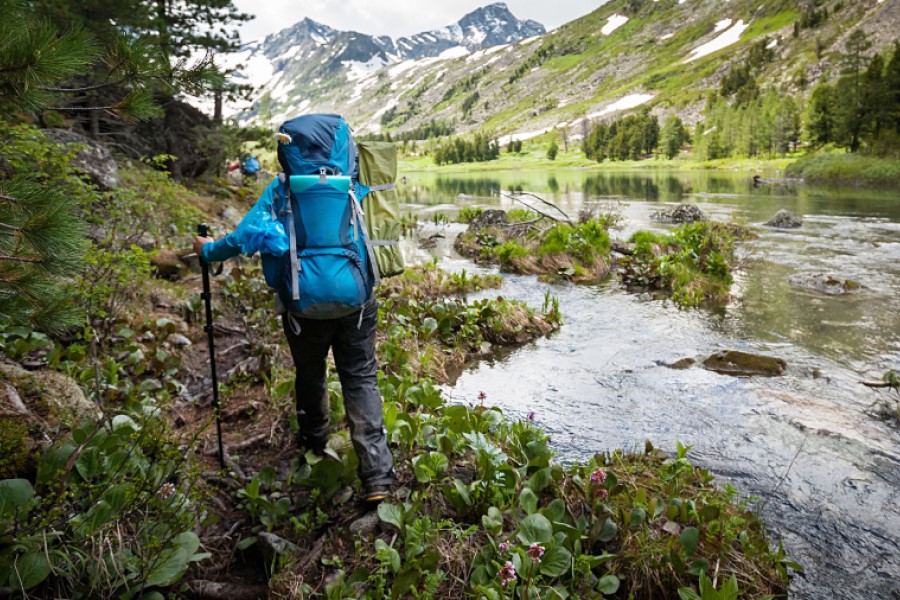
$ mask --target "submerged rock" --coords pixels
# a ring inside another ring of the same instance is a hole
[[[816,273],[818,274],[796,274],[788,277],[789,284],[795,287],[807,289],[829,295],[843,295],[861,290],[862,286],[857,282],[849,279],[842,280],[827,274]]]
[[[679,370],[683,370],[689,368],[695,364],[697,360],[688,357],[680,359],[672,363],[663,365],[671,369]]]
[[[783,375],[788,364],[783,359],[762,355],[753,354],[740,351],[727,350],[715,353],[703,361],[704,368],[721,374],[737,376],[764,376],[771,377]]]
[[[708,220],[706,216],[699,207],[695,204],[682,203],[672,208],[658,211],[652,214],[651,218],[657,221],[668,223],[679,224],[691,223]]]
[[[781,209],[765,224],[770,227],[787,229],[792,228],[798,228],[802,226],[802,219],[786,209]]]

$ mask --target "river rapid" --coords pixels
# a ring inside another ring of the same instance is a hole
[[[597,286],[547,285],[530,276],[506,275],[503,287],[482,296],[501,294],[540,307],[546,292],[558,296],[565,323],[559,333],[465,370],[445,393],[456,402],[474,402],[480,390],[487,393],[489,402],[520,418],[534,410],[537,422],[549,432],[561,460],[583,459],[603,450],[642,448],[645,440],[672,451],[677,441],[694,446],[689,457],[748,496],[754,496],[773,536],[807,571],[792,582],[791,597],[805,599],[900,599],[900,429],[875,417],[873,406],[888,395],[859,385],[859,379],[878,379],[888,368],[900,369],[900,193],[821,189],[798,185],[752,185],[749,175],[697,173],[497,173],[473,175],[407,174],[401,190],[405,210],[426,223],[414,237],[444,236],[436,248],[423,252],[413,238],[403,248],[413,262],[439,257],[445,270],[481,270],[452,251],[452,241],[465,226],[433,224],[463,206],[515,207],[499,190],[523,190],[538,193],[574,215],[581,207],[614,204],[624,217],[623,228],[612,235],[624,241],[634,229],[666,230],[650,214],[673,202],[695,202],[713,220],[737,220],[755,227],[760,237],[739,249],[746,267],[737,275],[733,302],[716,309],[681,310],[670,303],[627,292],[612,280]],[[786,375],[776,378],[740,378],[721,375],[696,367],[677,371],[664,366],[681,358],[703,358],[725,348],[779,356],[789,363]],[[787,282],[791,274],[826,273],[861,283],[862,292],[836,298],[795,288]],[[803,217],[801,229],[780,232],[761,225],[782,207]]]

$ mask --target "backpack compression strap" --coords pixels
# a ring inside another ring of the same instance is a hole
[[[300,259],[297,253],[297,244],[295,226],[292,209],[291,192],[287,177],[284,173],[280,173],[279,178],[281,185],[278,196],[285,200],[286,212],[288,219],[289,249],[291,268],[291,277],[292,299],[299,300],[299,273],[302,267]],[[275,217],[275,208],[273,202],[273,217]]]
[[[354,189],[350,187],[349,196],[352,207],[352,211],[354,218],[355,239],[357,239],[361,228],[365,227],[364,215],[360,203],[357,199]],[[374,243],[364,235],[364,242],[366,249],[373,276],[373,288],[379,285],[381,278],[374,250]]]

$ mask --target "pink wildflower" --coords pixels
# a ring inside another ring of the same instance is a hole
[[[174,495],[176,490],[174,484],[170,483],[164,483],[157,492],[158,497],[162,499],[166,499],[170,498]]]
[[[542,555],[544,554],[545,548],[537,543],[533,543],[525,553],[531,558],[533,563],[540,563]]]
[[[590,476],[590,481],[591,485],[597,487],[605,483],[607,476],[603,470],[598,468]]]
[[[506,561],[505,565],[501,569],[498,573],[498,575],[501,579],[502,586],[505,586],[510,583],[515,581],[517,577],[515,568],[514,564],[510,561]]]
[[[478,399],[483,402],[487,397],[487,396],[486,392],[482,391],[481,390],[478,394]]]
[[[509,547],[509,543],[507,542],[501,542],[499,545],[499,551],[502,553],[500,554],[504,554],[508,551]]]

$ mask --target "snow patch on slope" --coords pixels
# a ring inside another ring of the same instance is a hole
[[[726,30],[713,40],[696,48],[691,51],[690,55],[684,62],[691,62],[698,59],[718,51],[739,41],[742,33],[749,27],[749,23],[745,24],[743,20],[739,20],[732,26]]]
[[[655,97],[651,94],[630,94],[605,107],[601,110],[587,115],[587,119],[594,119],[619,111],[631,109],[646,103]]]
[[[606,35],[610,34],[623,25],[628,22],[629,18],[623,15],[613,14],[608,20],[606,24],[601,28],[601,34]]]
[[[365,62],[349,60],[341,63],[347,70],[346,78],[350,81],[357,81],[363,79],[388,64],[380,55],[375,55]]]

